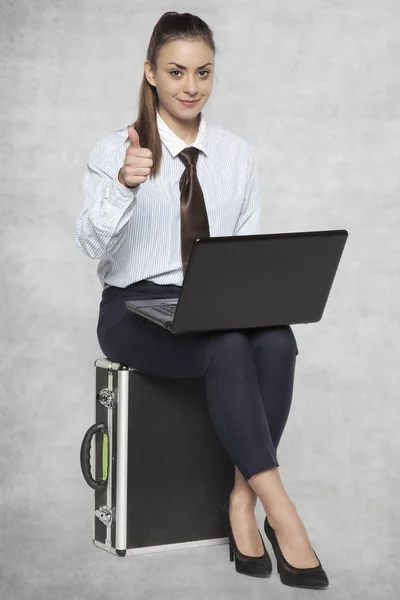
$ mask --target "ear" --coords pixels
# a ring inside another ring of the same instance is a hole
[[[144,63],[144,72],[147,80],[152,86],[156,87],[155,81],[154,78],[154,71],[153,66],[150,61],[146,60]]]

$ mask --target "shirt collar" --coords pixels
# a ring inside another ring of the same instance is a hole
[[[201,111],[200,114],[200,121],[198,133],[195,141],[189,145],[175,134],[162,118],[157,109],[157,123],[161,139],[173,157],[176,157],[181,151],[187,147],[195,147],[202,151],[207,155],[207,128],[205,119]]]

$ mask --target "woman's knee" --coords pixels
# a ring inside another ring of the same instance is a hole
[[[238,355],[248,354],[250,351],[249,343],[246,334],[240,331],[234,331],[230,330],[225,332],[219,332],[211,336],[207,345],[207,352],[212,363],[219,358],[222,357],[229,359],[231,356],[237,358]]]
[[[268,327],[264,328],[256,333],[252,338],[253,347],[259,347],[261,346],[266,349],[271,349],[272,351],[284,354],[294,352],[297,356],[298,350],[297,341],[290,325],[282,325],[284,326]]]

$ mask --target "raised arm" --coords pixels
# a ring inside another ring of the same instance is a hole
[[[129,188],[124,186],[118,179],[118,173],[121,165],[114,164],[114,160],[107,151],[107,146],[104,142],[100,142],[91,150],[85,170],[83,184],[84,201],[82,210],[77,220],[75,244],[82,252],[91,258],[99,259],[117,249],[122,243],[127,223],[135,210],[137,193],[140,187]]]

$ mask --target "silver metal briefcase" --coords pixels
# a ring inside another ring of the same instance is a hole
[[[85,433],[81,444],[80,459],[83,477],[95,493],[94,506],[93,542],[98,547],[120,556],[229,543],[220,518],[221,508],[234,485],[234,465],[215,432],[209,415],[203,378],[163,378],[140,372],[126,365],[103,358],[95,360],[95,423]],[[94,441],[94,464],[92,477],[91,454],[92,441]]]

